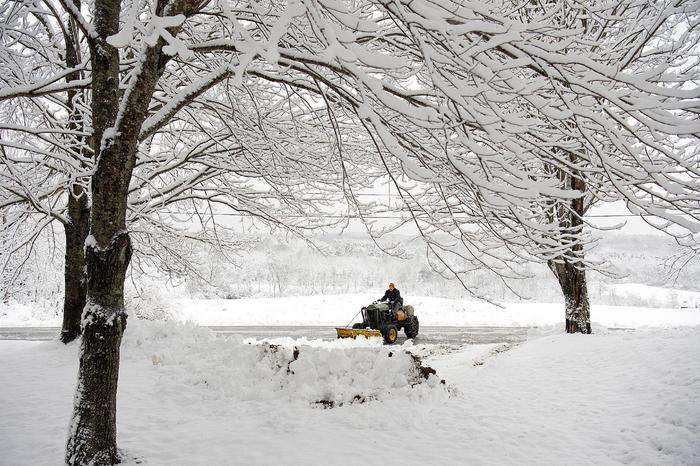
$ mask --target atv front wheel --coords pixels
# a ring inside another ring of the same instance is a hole
[[[353,329],[364,329],[365,327],[364,323],[354,323],[352,326]]]
[[[382,333],[384,338],[385,343],[390,344],[394,344],[397,339],[398,335],[398,331],[395,325],[390,325],[386,327]]]
[[[407,338],[412,339],[418,335],[419,327],[418,317],[413,316],[410,320],[411,321],[404,326],[404,331]]]

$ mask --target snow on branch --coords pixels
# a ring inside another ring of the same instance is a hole
[[[545,4],[440,0],[413,0],[348,2],[321,0],[234,5],[227,2],[133,2],[123,5],[119,25],[105,39],[119,63],[114,72],[121,84],[116,121],[96,134],[95,151],[135,150],[129,194],[130,220],[170,224],[174,218],[157,212],[176,208],[233,209],[300,232],[315,226],[314,220],[333,208],[322,200],[349,196],[343,208],[366,216],[382,207],[359,201],[354,192],[387,177],[400,195],[403,214],[384,230],[368,224],[376,238],[409,222],[418,227],[431,259],[441,258],[443,270],[459,277],[480,267],[517,279],[521,262],[555,260],[595,240],[580,227],[592,202],[625,201],[635,213],[657,219],[660,230],[694,232],[700,224],[700,175],[698,134],[700,9],[696,0],[659,4],[637,1],[576,3],[554,0]],[[91,176],[90,154],[92,73],[91,66],[65,67],[59,39],[36,48],[18,31],[2,35],[5,62],[0,99],[4,116],[21,96],[35,106],[31,124],[13,123],[0,127],[7,149],[24,153],[40,139],[33,162],[52,179],[81,183]],[[89,41],[97,33],[79,11],[62,2]],[[51,100],[65,99],[63,107],[72,109],[71,119]],[[32,76],[24,70],[47,69]]]

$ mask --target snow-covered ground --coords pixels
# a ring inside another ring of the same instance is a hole
[[[206,328],[172,323],[148,323],[130,321],[123,345],[118,404],[118,442],[130,464],[163,465],[319,465],[422,465],[567,464],[700,465],[700,328],[650,329],[610,332],[598,327],[595,335],[564,335],[549,329],[532,330],[528,341],[507,351],[496,345],[454,347],[410,345],[385,347],[378,341],[277,341],[279,348],[235,338],[217,338]],[[61,465],[75,381],[78,344],[0,341],[0,463],[10,465]],[[437,370],[437,376],[420,383],[404,350],[412,351]],[[335,401],[335,408],[323,410],[320,400]],[[293,346],[299,349],[297,361],[293,357]]]
[[[698,308],[700,311],[700,292],[655,286],[636,283],[620,283],[607,285],[614,294],[622,299],[634,299],[652,303],[656,301],[676,303],[676,308]]]
[[[321,325],[340,326],[349,323],[363,305],[370,303],[380,296],[367,294],[347,294],[276,298],[218,299],[207,300],[176,299],[166,304],[174,320],[189,321],[208,326],[267,325]],[[535,303],[531,302],[505,303],[502,308],[484,302],[426,297],[409,296],[405,303],[413,305],[422,325],[443,326],[541,326],[562,324],[564,317],[563,303]],[[671,326],[700,326],[700,308],[672,309],[598,305],[594,303],[591,311],[592,321],[608,327]],[[40,312],[30,306],[16,306],[0,309],[0,326],[61,326],[60,317]]]
[[[377,298],[370,295],[354,294],[345,295],[298,297],[261,299],[221,300],[184,300],[174,303],[173,308],[179,320],[196,322],[202,325],[346,325],[362,306]],[[424,297],[412,297],[405,302],[413,305],[422,325],[441,326],[541,326],[561,324],[564,319],[563,303],[505,303],[503,308],[483,302]],[[700,325],[700,309],[667,309],[592,305],[592,321],[611,327],[668,326]]]

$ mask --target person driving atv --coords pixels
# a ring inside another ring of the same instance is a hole
[[[389,305],[392,310],[396,311],[403,308],[403,299],[401,296],[399,290],[395,286],[393,282],[391,282],[383,297],[378,300],[380,302],[387,301]]]

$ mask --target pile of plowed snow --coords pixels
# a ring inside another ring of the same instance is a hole
[[[233,400],[263,400],[282,399],[329,407],[374,400],[447,396],[448,389],[429,368],[423,366],[419,359],[398,346],[389,348],[383,346],[380,338],[351,340],[337,340],[332,342],[284,339],[269,341],[259,341],[238,337],[218,337],[210,330],[190,324],[158,323],[139,321],[130,323],[124,339],[122,350],[123,357],[129,360],[149,360],[161,376],[169,379],[168,384],[181,384],[205,387],[209,397],[227,398]]]

